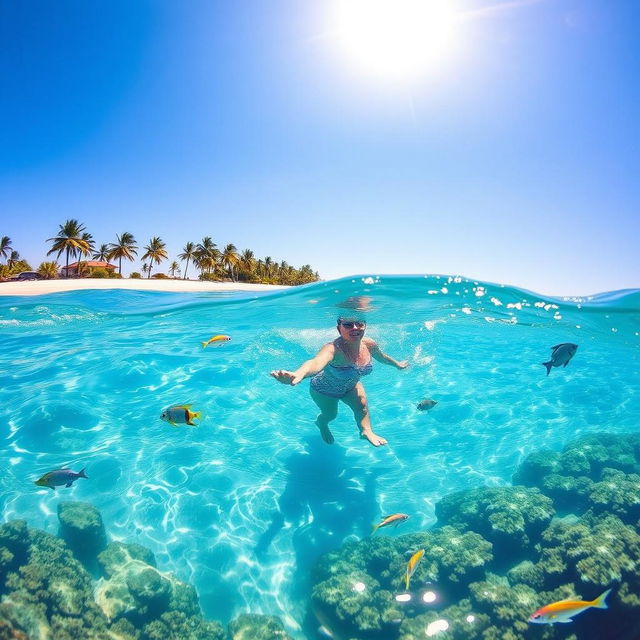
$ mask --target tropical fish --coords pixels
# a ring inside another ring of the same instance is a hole
[[[421,411],[427,411],[433,408],[437,403],[437,401],[430,399],[426,398],[428,399],[424,399],[417,404],[417,409]]]
[[[57,486],[71,487],[74,481],[79,478],[83,478],[88,479],[85,473],[85,467],[78,473],[66,468],[47,472],[35,482],[36,485],[50,488],[54,491]]]
[[[201,342],[203,349],[212,344],[220,345],[231,340],[230,336],[222,334],[212,336],[209,340]]]
[[[541,364],[547,368],[547,374],[548,376],[552,367],[566,366],[577,351],[578,345],[571,343],[561,343],[552,347],[552,351],[550,359],[548,362],[544,362]]]
[[[591,607],[603,609],[607,609],[608,607],[605,601],[612,589],[608,589],[599,596],[594,601],[587,601],[566,599],[542,607],[532,614],[528,621],[531,623],[540,624],[568,623],[573,621],[572,618]]]
[[[173,426],[177,426],[179,424],[186,424],[192,426],[198,426],[192,421],[195,419],[201,419],[202,413],[189,410],[192,405],[188,405],[183,405],[173,406],[164,410],[161,415],[161,419],[169,423]]]
[[[425,549],[420,549],[412,555],[410,559],[407,564],[405,579],[405,589],[408,590],[411,576],[413,575],[417,567],[425,552]]]
[[[372,534],[378,529],[392,524],[395,526],[407,520],[410,517],[406,514],[401,513],[398,513],[387,516],[385,516],[380,523],[373,525]]]

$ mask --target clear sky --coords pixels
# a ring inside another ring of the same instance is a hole
[[[142,247],[154,234],[163,238],[173,260],[185,244],[209,234],[220,248],[227,243],[299,267],[308,262],[324,280],[353,274],[418,273],[458,274],[553,294],[583,294],[640,286],[640,3],[636,0],[451,0],[446,23],[437,14],[424,20],[409,0],[396,0],[391,14],[372,15],[355,0],[254,0],[250,1],[182,0],[0,0],[0,231],[35,268],[45,257],[48,239],[68,217],[82,221],[98,244],[114,241],[117,233],[132,232]],[[384,0],[371,0],[369,6],[384,10]],[[125,274],[141,266],[127,263]]]

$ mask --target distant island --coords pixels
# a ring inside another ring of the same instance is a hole
[[[235,245],[229,242],[221,251],[209,236],[205,236],[199,243],[187,242],[176,260],[172,260],[165,272],[156,271],[152,274],[153,268],[170,259],[164,241],[155,235],[142,250],[140,271],[133,271],[128,278],[181,279],[186,280],[190,266],[198,275],[198,279],[202,281],[284,285],[298,285],[319,281],[319,274],[308,264],[296,269],[283,260],[278,263],[269,256],[257,260],[253,251],[246,249],[239,253]],[[45,241],[52,244],[46,256],[56,254],[56,261],[44,261],[34,270],[13,247],[10,236],[0,237],[0,259],[7,262],[0,264],[0,280],[25,279],[90,278],[122,278],[122,260],[135,261],[139,251],[138,244],[132,233],[125,232],[116,236],[116,242],[97,245],[91,233],[77,219],[70,219],[60,226],[57,235]],[[64,253],[65,263],[61,266],[57,262]]]

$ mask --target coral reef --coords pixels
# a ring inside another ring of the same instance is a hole
[[[150,640],[173,638],[200,640],[223,640],[225,631],[219,623],[202,620],[196,592],[194,588],[157,569],[154,556],[148,549],[136,544],[110,543],[98,557],[98,563],[103,569],[105,577],[99,580],[95,590],[95,599],[108,620],[126,619],[136,628],[142,630],[142,638]]]
[[[229,634],[230,640],[292,640],[290,636],[286,633],[280,619],[274,616],[270,616],[253,614],[243,614],[229,624]]]
[[[640,636],[640,435],[593,434],[567,444],[562,452],[540,451],[527,456],[513,476],[517,486],[473,489],[450,494],[436,504],[437,525],[429,531],[396,537],[377,537],[349,544],[322,557],[316,564],[310,611],[334,636],[351,640],[415,640],[433,636],[447,640],[631,640]],[[529,618],[538,608],[563,599],[592,600],[610,589],[607,611],[586,609],[566,624],[530,625]],[[426,550],[405,593],[403,580],[407,559],[418,549]]]
[[[538,489],[521,486],[512,487],[485,488],[460,491],[446,496],[436,504],[435,511],[439,524],[450,524],[465,530],[475,531],[494,544],[500,555],[510,557],[531,549],[532,543],[550,522],[555,512],[551,499],[541,493]]]
[[[64,501],[59,503],[57,509],[60,528],[60,535],[74,554],[91,573],[95,573],[97,568],[96,557],[105,547],[107,543],[107,537],[102,518],[98,510],[89,503]]]
[[[468,593],[466,584],[484,577],[486,569],[492,559],[492,545],[475,532],[464,533],[453,527],[444,528],[415,535],[410,534],[396,538],[374,537],[348,545],[323,557],[315,568],[315,584],[312,591],[312,605],[317,618],[328,622],[328,628],[336,628],[349,637],[363,637],[396,638],[401,620],[408,615],[417,615],[425,610],[425,592],[433,593],[439,603],[454,602]],[[411,580],[408,600],[402,600],[405,589],[404,579],[408,558],[418,549],[424,549],[425,553]]]
[[[74,553],[64,540],[39,530],[29,528],[24,520],[16,520],[0,526],[0,640],[218,640],[226,640],[226,635],[221,623],[203,620],[195,589],[156,569],[153,553],[137,544],[110,543],[105,549],[106,536],[100,515],[91,505],[80,503],[61,503],[59,510],[61,532],[74,546]],[[96,568],[102,575],[97,588],[92,577],[77,557],[81,555],[88,566]],[[102,550],[97,557],[90,555]]]

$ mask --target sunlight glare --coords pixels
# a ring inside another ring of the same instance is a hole
[[[338,0],[338,28],[340,40],[347,54],[361,70],[374,75],[393,80],[411,79],[421,75],[441,62],[452,45],[453,27],[456,15],[452,0]]]

